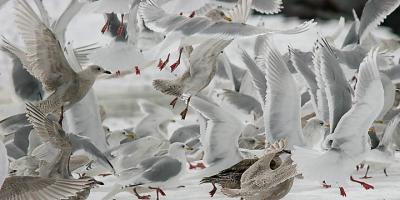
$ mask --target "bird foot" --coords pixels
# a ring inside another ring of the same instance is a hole
[[[173,106],[171,107],[174,108],[178,99],[178,97],[175,98],[171,101],[169,105]]]
[[[118,28],[117,33],[118,36],[122,36],[124,33],[124,22],[123,24],[124,20],[124,14],[121,14],[121,22]]]
[[[163,69],[169,61],[170,55],[170,53],[169,53],[165,61],[161,61],[163,60],[161,58],[158,65],[158,68],[161,70],[159,71],[163,70]]]
[[[331,188],[331,185],[329,185],[324,181],[323,180],[322,187],[328,189],[326,188]]]
[[[193,165],[192,163],[188,162],[189,166],[189,168],[190,170],[198,168],[197,167],[197,165]]]
[[[101,32],[103,35],[109,28],[110,24],[110,20],[108,18],[104,26],[102,27]]]
[[[177,61],[173,64],[170,66],[171,70],[171,72],[175,71],[178,66],[179,66],[181,57],[183,51],[183,47],[181,48],[180,48],[179,52],[179,56]]]
[[[135,73],[136,75],[140,75],[141,72],[138,66],[135,66]]]
[[[171,72],[175,71],[178,66],[179,66],[180,62],[179,60],[170,66],[171,70]]]
[[[189,18],[193,18],[195,15],[195,11],[193,11],[189,16]]]
[[[133,191],[135,195],[138,199],[145,200],[150,200],[151,195],[140,195],[136,190],[136,188],[134,188]]]
[[[119,70],[118,70],[115,72],[116,76],[120,76],[121,75],[121,71]]]
[[[209,193],[212,198],[215,194],[217,190],[217,188],[213,182],[212,184],[213,188]]]
[[[351,176],[350,175],[350,179],[353,183],[354,182],[361,184],[364,188],[364,189],[369,190],[370,189],[374,189],[374,186],[371,185],[367,183],[360,181],[356,180]]]
[[[339,187],[340,191],[340,195],[344,197],[348,196],[347,195],[343,187]]]
[[[184,120],[185,120],[188,110],[188,108],[186,108],[179,114],[181,115],[181,119]]]
[[[205,163],[199,162],[201,163],[197,163],[195,167],[197,168],[204,169],[207,167],[203,164]]]

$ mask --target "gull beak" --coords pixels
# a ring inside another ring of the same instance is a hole
[[[127,136],[128,139],[135,139],[136,137],[135,133],[132,132],[128,132],[126,136]]]
[[[229,17],[227,16],[224,16],[223,19],[225,19],[227,21],[231,22],[233,20]]]
[[[185,146],[185,150],[190,151],[195,150],[193,148],[187,145]]]
[[[113,74],[109,71],[105,71],[102,73],[109,74]]]

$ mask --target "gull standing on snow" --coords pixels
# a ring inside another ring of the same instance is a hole
[[[168,155],[157,157],[152,157],[142,161],[137,168],[132,169],[131,172],[137,174],[133,179],[123,182],[129,184],[124,187],[149,186],[148,188],[156,191],[157,195],[157,200],[159,199],[159,194],[165,197],[165,193],[159,188],[165,186],[179,186],[178,182],[182,175],[184,175],[186,171],[186,159],[185,150],[191,150],[191,148],[184,144],[179,142],[169,145]],[[135,191],[136,196],[141,197],[137,193]]]
[[[15,7],[16,13],[16,22],[18,30],[22,37],[26,48],[26,52],[20,50],[5,40],[3,46],[21,58],[26,56],[26,60],[21,60],[28,71],[42,82],[46,90],[54,92],[48,98],[42,101],[38,102],[38,107],[45,113],[55,112],[63,106],[68,109],[74,104],[82,99],[91,88],[98,75],[103,73],[110,74],[112,73],[96,65],[90,65],[85,69],[77,73],[72,69],[65,57],[59,42],[51,31],[40,19],[25,0],[18,0]]]
[[[360,66],[359,79],[355,92],[355,102],[350,110],[341,117],[334,132],[326,139],[329,149],[325,152],[319,152],[299,147],[296,147],[293,153],[293,159],[296,163],[300,171],[305,178],[316,180],[330,184],[338,185],[340,188],[341,195],[346,196],[343,186],[347,183],[349,176],[351,181],[359,183],[366,189],[370,189],[374,187],[361,181],[355,180],[351,175],[355,166],[363,161],[368,150],[367,139],[367,134],[368,130],[381,111],[383,106],[384,98],[383,100],[384,93],[377,65],[377,57],[378,49],[376,48],[369,53]]]

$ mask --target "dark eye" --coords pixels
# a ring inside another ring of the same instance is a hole
[[[323,124],[324,126],[324,122],[323,122],[318,123],[322,126]]]
[[[186,147],[184,146],[186,145],[181,145],[182,148]]]
[[[101,70],[99,66],[97,69],[99,72]]]

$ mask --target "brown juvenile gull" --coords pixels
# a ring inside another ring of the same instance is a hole
[[[283,198],[291,189],[294,179],[297,174],[296,167],[290,157],[287,157],[284,161],[279,157],[279,153],[284,152],[284,148],[288,145],[285,140],[280,140],[268,148],[265,155],[263,156],[246,170],[241,177],[240,182],[240,189],[235,189],[223,188],[222,191],[225,195],[232,197],[236,197],[240,196],[247,200],[277,200]]]
[[[42,101],[38,102],[38,106],[42,112],[47,113],[56,111],[63,106],[67,109],[80,100],[85,96],[92,86],[98,75],[103,73],[112,74],[101,67],[96,65],[91,65],[79,72],[76,72],[72,69],[65,56],[59,42],[52,31],[41,21],[39,17],[25,0],[17,0],[15,5],[17,29],[23,40],[26,50],[21,50],[7,41],[3,39],[3,47],[12,52],[20,58],[24,66],[28,72],[41,81],[46,90],[53,93],[49,97]]]

